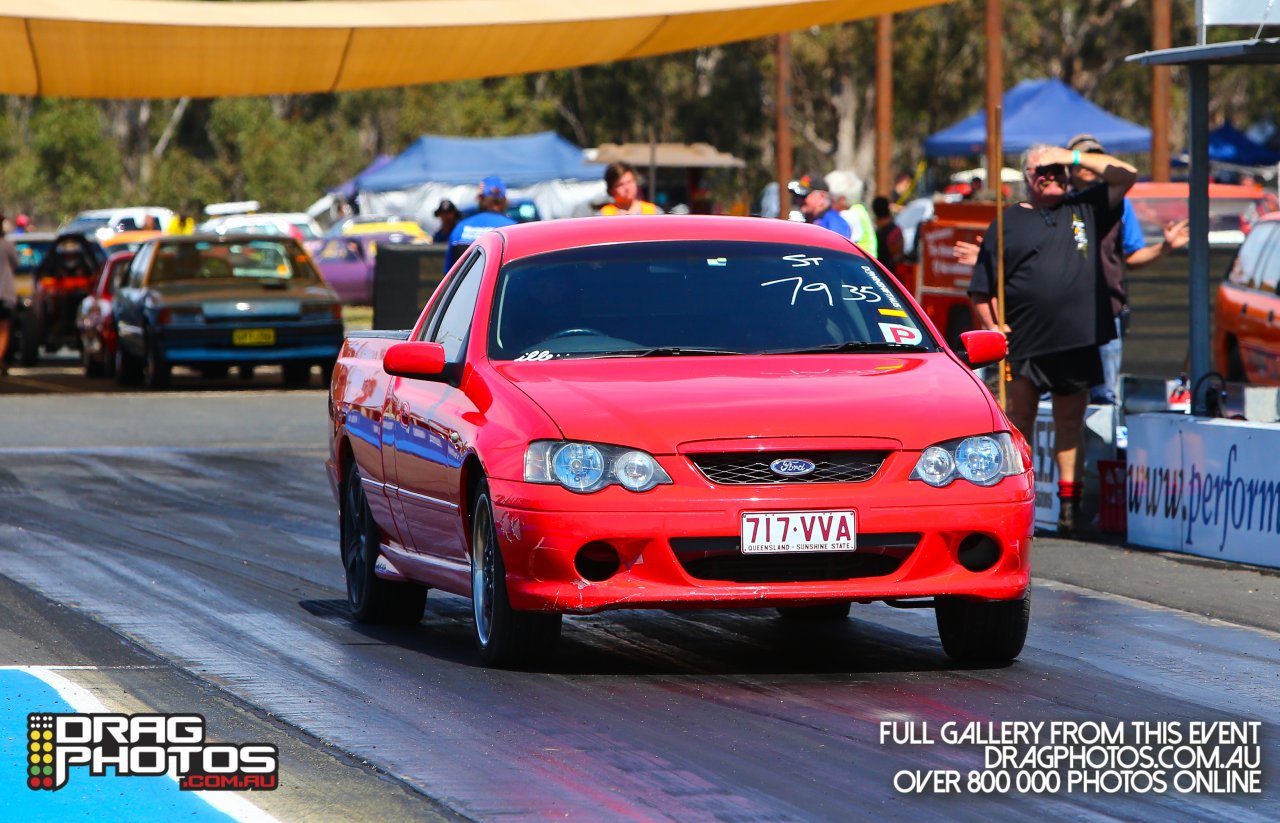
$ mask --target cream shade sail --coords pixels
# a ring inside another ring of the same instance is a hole
[[[943,0],[575,0],[311,0],[307,2],[196,2],[192,0],[0,0],[0,93],[33,96],[128,98],[207,97],[345,91],[527,73],[663,54],[934,5]]]

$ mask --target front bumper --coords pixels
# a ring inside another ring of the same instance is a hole
[[[557,487],[490,479],[497,527],[508,575],[508,593],[514,609],[582,613],[617,608],[747,607],[926,598],[947,595],[1000,600],[1021,597],[1029,583],[1029,556],[1034,526],[1034,492],[1029,472],[986,489],[959,482],[938,490],[916,481],[874,482],[862,486],[788,486],[697,489],[663,486],[638,496],[614,487],[593,495],[575,495]],[[742,511],[826,510],[851,508],[857,512],[857,551],[743,555],[738,549]],[[599,581],[585,580],[574,561],[588,544],[597,556],[604,543],[617,558],[617,571]],[[985,538],[999,550],[993,565],[973,572],[960,563],[961,544]]]

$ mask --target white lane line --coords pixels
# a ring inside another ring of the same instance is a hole
[[[0,454],[85,455],[138,455],[172,453],[212,453],[227,452],[244,453],[247,449],[251,452],[307,452],[328,453],[328,448],[324,442],[302,441],[293,443],[226,442],[215,445],[125,446],[24,446],[0,447]]]
[[[12,670],[24,672],[51,686],[77,713],[113,713],[96,696],[83,687],[58,673],[59,670],[98,670],[97,666],[0,666],[0,670]],[[217,810],[243,823],[279,823],[279,821],[242,797],[228,792],[211,792],[196,790],[191,792]],[[177,783],[178,777],[172,770],[165,775]]]
[[[1130,605],[1168,613],[1209,626],[1226,627],[1248,631],[1270,638],[1280,640],[1280,633],[1264,628],[1237,623],[1223,618],[1212,617],[1149,601],[1063,582],[1033,576],[1034,586],[1076,593],[1101,599],[1107,599]]]

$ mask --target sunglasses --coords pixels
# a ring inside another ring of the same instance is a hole
[[[1029,169],[1033,179],[1046,178],[1064,179],[1068,176],[1067,171],[1065,166],[1061,164],[1051,164],[1033,167],[1033,169]]]

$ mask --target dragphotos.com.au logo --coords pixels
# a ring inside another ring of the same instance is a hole
[[[32,713],[28,715],[27,785],[34,791],[56,791],[67,785],[70,767],[88,766],[90,776],[104,777],[111,766],[117,776],[159,776],[171,773],[177,776],[181,790],[272,790],[278,787],[278,748],[267,744],[222,744],[205,742],[205,719],[199,714],[86,714]]]

